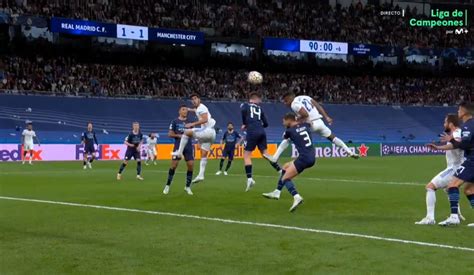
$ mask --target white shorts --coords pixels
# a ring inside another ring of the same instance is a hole
[[[456,170],[456,167],[452,167],[454,168],[447,168],[436,175],[431,181],[435,186],[438,189],[446,188],[453,177]]]
[[[200,145],[202,150],[209,151],[210,151],[211,144],[214,142],[216,135],[215,129],[213,128],[196,128],[192,129],[193,133],[193,137],[197,139]]]
[[[25,148],[22,150],[27,151],[34,150],[34,144],[32,143],[25,143],[23,147]]]
[[[147,149],[147,155],[150,156],[156,156],[157,153],[156,148],[152,148],[154,149]]]
[[[322,119],[316,119],[318,120],[313,120],[311,123],[311,128],[313,132],[317,133],[321,136],[326,138],[330,136],[332,133],[332,132],[325,124]]]

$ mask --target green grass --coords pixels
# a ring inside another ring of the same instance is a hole
[[[8,200],[0,199],[0,274],[113,273],[210,273],[214,274],[271,273],[405,273],[427,273],[474,274],[474,252],[333,235],[184,218]],[[170,194],[165,196],[161,193],[166,179],[169,162],[165,161],[156,166],[144,166],[144,182],[135,181],[135,163],[129,164],[121,182],[114,180],[119,162],[95,162],[93,170],[83,171],[80,162],[60,162],[36,163],[32,166],[15,163],[0,163],[0,196],[7,196],[170,212],[245,221],[276,224],[402,239],[474,248],[473,229],[462,226],[450,228],[435,226],[414,226],[414,222],[425,215],[424,184],[446,165],[443,157],[389,157],[385,158],[367,158],[356,161],[349,159],[319,159],[317,165],[297,178],[295,183],[306,202],[294,213],[287,212],[293,200],[285,190],[280,201],[267,200],[261,197],[261,193],[273,190],[278,177],[268,164],[261,160],[254,161],[254,172],[257,185],[246,194],[242,160],[235,161],[228,176],[214,176],[219,161],[209,161],[205,183],[193,186],[194,196],[184,194],[184,164],[179,167]],[[436,216],[439,221],[448,215],[449,208],[445,193],[439,190]],[[461,207],[467,220],[474,223],[474,214],[463,195]]]

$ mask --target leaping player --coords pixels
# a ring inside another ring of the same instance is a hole
[[[192,104],[197,109],[190,109],[188,110],[196,112],[198,120],[194,122],[185,124],[186,129],[181,137],[181,138],[178,150],[172,153],[173,157],[181,158],[190,138],[196,138],[200,144],[201,152],[201,157],[199,173],[197,177],[191,183],[196,183],[204,180],[204,175],[207,163],[207,159],[211,146],[215,139],[216,133],[214,127],[216,123],[208,109],[205,105],[201,103],[201,100],[198,94],[193,94],[191,97]],[[200,128],[195,128],[196,126],[200,126]]]
[[[450,203],[451,215],[445,220],[438,224],[444,226],[456,225],[460,224],[459,209],[459,203],[460,195],[459,189],[465,182],[464,192],[472,207],[474,208],[474,118],[474,104],[470,103],[463,103],[459,105],[458,114],[458,118],[464,123],[461,127],[461,141],[456,140],[452,133],[446,135],[441,138],[441,142],[449,142],[445,145],[438,146],[434,144],[428,145],[434,149],[446,150],[459,149],[463,150],[465,159],[464,161],[455,172],[455,173],[448,185],[448,195]],[[470,223],[468,227],[474,227],[474,223]]]
[[[436,190],[446,188],[453,177],[456,171],[463,162],[463,151],[459,149],[454,149],[452,150],[446,150],[446,156],[447,168],[435,176],[426,186],[426,202],[427,214],[423,219],[415,223],[419,225],[432,225],[436,223],[435,218]],[[444,123],[445,133],[452,133],[455,140],[460,141],[461,137],[460,121],[457,114],[448,114],[445,119]]]
[[[284,140],[293,142],[299,154],[295,160],[284,165],[282,170],[282,174],[278,182],[277,187],[273,192],[261,194],[265,197],[271,199],[279,199],[282,190],[285,185],[286,187],[294,199],[292,206],[290,208],[290,212],[292,212],[303,202],[303,198],[298,193],[292,181],[293,178],[300,174],[306,169],[311,168],[315,163],[315,151],[312,140],[311,131],[311,125],[307,123],[299,123],[295,114],[293,113],[287,113],[283,119],[283,125],[287,128],[283,136]]]
[[[349,156],[355,159],[359,159],[359,155],[353,152],[341,139],[337,138],[325,124],[322,119],[323,117],[330,126],[333,122],[333,119],[331,118],[320,104],[310,97],[305,95],[297,96],[292,92],[288,92],[282,96],[283,103],[292,109],[298,117],[298,123],[306,122],[310,124],[312,132],[316,133],[321,136],[327,139],[337,146],[342,148]],[[284,143],[279,152],[278,150],[271,161],[277,161],[282,152],[289,146],[284,139]]]
[[[27,122],[27,129],[24,129],[22,133],[22,140],[21,140],[23,147],[23,157],[22,164],[25,164],[25,162],[27,154],[29,154],[29,164],[32,165],[32,161],[34,152],[34,141],[35,139],[39,146],[41,146],[38,138],[34,130],[33,131],[33,126],[31,122]]]
[[[245,103],[241,104],[242,130],[247,132],[246,139],[246,144],[244,150],[244,157],[245,171],[247,178],[246,192],[256,184],[252,174],[252,162],[251,155],[254,150],[258,147],[259,150],[266,159],[270,160],[270,163],[275,170],[280,171],[281,169],[279,165],[275,161],[271,161],[268,157],[267,148],[267,137],[264,128],[268,127],[268,122],[264,112],[260,105],[261,101],[261,97],[259,93],[253,91],[249,96],[249,101]]]

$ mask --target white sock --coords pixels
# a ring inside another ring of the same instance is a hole
[[[181,138],[179,147],[177,153],[178,151],[178,155],[182,155],[185,147],[188,142],[189,138],[188,136],[183,134]]]
[[[277,149],[276,154],[275,152],[274,157],[277,161],[278,160],[280,156],[286,149],[289,145],[289,143],[287,139],[284,139],[280,144]]]
[[[434,190],[427,188],[426,197],[427,216],[429,218],[434,219],[435,211],[436,198],[436,194]]]
[[[204,176],[205,171],[207,163],[207,158],[202,158],[200,162],[200,168],[198,176],[199,177],[203,178]]]
[[[343,148],[343,149],[346,153],[350,155],[354,155],[353,151],[349,149],[349,147],[340,139],[336,137],[331,141],[337,146]]]

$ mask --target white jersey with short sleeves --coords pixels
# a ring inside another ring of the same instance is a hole
[[[24,143],[27,144],[33,144],[33,137],[36,137],[35,131],[31,130],[31,131],[27,129],[24,129],[23,133],[22,131],[22,136],[24,136]]]
[[[459,149],[455,149],[451,150],[447,150],[446,152],[446,156],[447,166],[449,168],[456,168],[460,166],[464,161],[464,155],[463,150]],[[453,133],[453,138],[456,139],[461,139],[461,129],[457,128]]]
[[[157,137],[153,138],[149,137],[147,137],[147,145],[148,149],[155,149],[157,144],[157,139],[158,141]]]
[[[318,111],[315,106],[313,106],[312,102],[312,98],[308,96],[299,96],[295,97],[291,105],[291,108],[299,117],[298,112],[299,112],[301,108],[303,108],[307,111],[308,115],[308,118],[306,122],[310,123],[312,121],[323,118],[322,117],[322,116]]]
[[[199,120],[201,119],[203,115],[207,113],[208,115],[208,122],[201,124],[201,128],[212,128],[215,126],[216,122],[212,117],[212,116],[208,109],[205,105],[201,103],[197,108],[196,110],[196,114]]]

